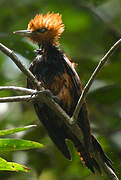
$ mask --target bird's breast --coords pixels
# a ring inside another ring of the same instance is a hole
[[[57,96],[60,100],[60,104],[64,110],[68,113],[70,112],[71,107],[73,103],[72,99],[73,97],[73,87],[70,76],[66,73],[66,72],[62,74],[59,76],[55,76],[53,80],[53,81],[48,88],[49,89],[50,89],[53,94]]]
[[[58,97],[60,101],[59,102],[59,103],[64,110],[70,115],[72,115],[74,109],[78,99],[78,95],[76,91],[75,93],[75,88],[74,83],[70,74],[67,70],[65,63],[65,61],[63,58],[63,56],[56,55],[52,56],[48,56],[45,54],[46,55],[37,56],[30,66],[30,70],[41,83],[41,84],[45,89],[49,89],[53,94],[53,95]]]
[[[36,60],[36,64],[34,63],[33,65],[32,72],[35,76],[41,83],[41,84],[45,89],[49,89],[53,94],[54,95],[58,97],[60,101],[59,101],[62,108],[68,113],[69,113],[72,105],[73,91],[73,85],[71,79],[71,77],[67,74],[66,70],[63,69],[65,68],[60,66],[62,65],[53,64],[49,64],[43,61],[38,60],[40,61],[37,62]]]

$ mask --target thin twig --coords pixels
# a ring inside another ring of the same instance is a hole
[[[0,44],[0,50],[5,54],[11,58],[18,67],[28,78],[31,82],[38,90],[42,90],[41,87],[40,83],[39,83],[35,77],[31,72],[31,71],[28,70],[25,66],[20,60],[15,53],[1,43]]]
[[[34,96],[29,95],[25,95],[23,96],[16,96],[8,97],[4,97],[0,98],[0,103],[13,102],[18,102],[31,101],[36,99],[36,97]]]
[[[117,41],[110,49],[100,61],[93,73],[87,83],[82,91],[82,93],[80,97],[74,112],[72,118],[71,117],[72,122],[71,120],[72,125],[74,122],[75,124],[78,118],[79,113],[84,100],[86,97],[89,90],[89,89],[94,81],[96,77],[99,72],[103,67],[105,63],[106,63],[108,59],[116,49],[121,43],[121,39]]]
[[[17,91],[20,92],[30,94],[36,93],[38,91],[35,90],[26,88],[14,86],[0,86],[0,91],[7,90]]]

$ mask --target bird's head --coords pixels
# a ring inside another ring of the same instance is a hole
[[[49,43],[56,45],[58,45],[58,39],[63,32],[64,30],[64,25],[62,21],[61,15],[58,13],[48,13],[44,15],[43,14],[39,14],[34,17],[34,19],[33,19],[29,22],[27,30],[22,30],[14,32],[15,34],[19,34],[24,36],[28,38],[39,45],[41,45]]]

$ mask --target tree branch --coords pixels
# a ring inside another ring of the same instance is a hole
[[[49,92],[46,91],[48,90],[41,92],[43,91],[38,91],[35,93],[36,97],[37,95],[36,100],[40,101],[40,100],[48,105],[64,122],[78,139],[82,142],[83,142],[83,134],[77,123],[71,124],[72,122],[72,120],[76,122],[76,118],[75,120],[73,119],[77,117],[82,104],[84,99],[87,95],[87,93],[97,74],[107,60],[114,51],[119,45],[121,41],[120,39],[108,52],[101,60],[99,64],[89,80],[83,91],[76,108],[74,112],[74,113],[73,117],[71,119],[68,115],[52,98],[52,94]],[[20,61],[13,51],[12,51],[6,47],[4,45],[0,44],[0,48],[2,52],[3,52],[11,58],[19,68],[29,79],[33,84],[37,90],[43,90],[40,86],[40,84],[34,76]],[[111,180],[118,180],[117,176],[115,174],[112,169],[109,168],[105,163],[101,161],[102,162],[102,166],[108,176]],[[23,97],[23,99],[27,97],[30,101],[32,98],[32,96],[30,95],[26,95],[21,98],[20,96],[21,100]],[[77,115],[76,117],[75,113],[77,113]],[[19,88],[17,89],[21,91]],[[1,87],[4,89],[6,88]],[[33,100],[35,97],[34,95]],[[13,90],[15,90],[14,87]],[[25,92],[27,92],[26,89]],[[5,101],[5,100],[6,99],[2,100]],[[91,147],[92,149],[94,148],[92,147]],[[6,89],[7,90],[8,86]],[[12,86],[11,89],[12,91]],[[28,93],[30,93],[29,91]]]
[[[33,101],[37,98],[34,96],[33,97],[30,95],[25,95],[23,96],[16,96],[8,97],[4,97],[0,98],[0,103],[11,102],[19,102],[30,101],[34,100]]]
[[[23,93],[32,94],[38,92],[35,90],[26,88],[14,86],[0,86],[0,91],[7,90],[18,91]]]
[[[89,90],[89,89],[94,81],[97,75],[103,67],[104,65],[112,54],[121,43],[121,39],[117,41],[104,56],[100,61],[96,68],[92,74],[90,78],[85,86],[82,91],[82,93],[79,99],[76,107],[72,117],[71,119],[71,123],[73,124],[76,123],[80,110],[84,100],[87,96],[87,94]]]

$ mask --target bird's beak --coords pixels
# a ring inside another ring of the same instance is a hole
[[[13,32],[15,34],[22,35],[23,36],[30,37],[32,35],[32,31],[28,30],[21,30]]]

